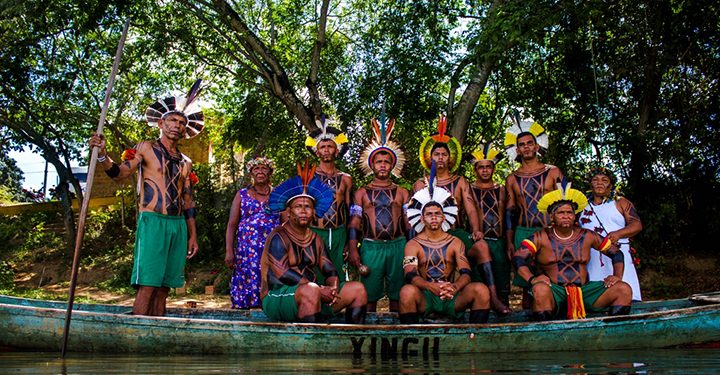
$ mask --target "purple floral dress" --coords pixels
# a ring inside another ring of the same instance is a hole
[[[266,203],[261,203],[249,195],[247,188],[238,191],[241,197],[240,218],[237,231],[237,246],[235,250],[235,259],[236,265],[230,283],[230,295],[233,308],[247,308],[260,306],[261,273],[260,264],[262,254],[267,236],[279,223],[279,217],[266,211]]]

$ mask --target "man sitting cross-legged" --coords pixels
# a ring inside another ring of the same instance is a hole
[[[432,174],[429,186],[414,195],[407,210],[410,222],[418,234],[405,246],[404,271],[407,284],[401,289],[400,296],[399,316],[402,324],[418,324],[420,315],[427,316],[434,313],[457,319],[462,317],[466,309],[470,308],[469,323],[484,323],[488,320],[490,304],[489,290],[484,284],[477,282],[470,282],[470,266],[465,255],[465,246],[462,241],[446,232],[457,216],[457,207],[450,193],[440,187],[433,187]],[[460,276],[454,281],[456,269]]]
[[[531,285],[532,307],[535,320],[547,320],[553,318],[562,310],[566,310],[568,319],[584,318],[586,314],[585,310],[598,311],[610,305],[609,315],[622,315],[630,313],[632,292],[630,286],[622,280],[624,265],[623,253],[607,239],[590,230],[580,228],[575,224],[576,214],[582,211],[587,204],[587,198],[580,192],[563,183],[555,190],[543,196],[538,203],[539,212],[548,212],[553,226],[538,231],[523,241],[513,258],[518,270],[518,275]],[[590,248],[595,248],[612,258],[614,274],[607,277],[602,281],[588,281],[587,264],[590,258]],[[532,257],[535,261],[538,274],[533,274],[527,266]]]
[[[322,321],[324,317],[338,312],[346,307],[345,318],[346,323],[363,324],[367,306],[367,296],[364,286],[358,282],[338,283],[338,273],[328,256],[323,241],[309,227],[316,214],[321,215],[329,207],[334,197],[334,192],[317,178],[313,178],[314,168],[308,168],[307,161],[304,169],[298,168],[300,175],[285,182],[272,191],[269,201],[270,210],[277,212],[287,209],[288,220],[270,233],[266,242],[261,262],[262,287],[261,292],[262,308],[266,315],[273,319],[285,321],[297,321],[311,323]],[[326,278],[323,287],[316,284],[316,266]]]

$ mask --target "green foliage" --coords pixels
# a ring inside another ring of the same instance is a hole
[[[196,225],[198,236],[199,253],[187,263],[189,267],[204,266],[215,264],[222,268],[225,251],[225,230],[230,206],[235,192],[232,187],[222,187],[215,182],[219,180],[217,170],[207,165],[199,164],[192,166],[198,177],[199,182],[195,187],[195,201],[198,212],[196,219]]]
[[[5,147],[0,147],[0,203],[8,203],[21,201],[22,197],[22,181],[24,180],[23,173],[17,166],[16,161],[10,158]],[[0,135],[4,132],[0,131]]]
[[[15,273],[12,264],[9,262],[4,260],[0,262],[0,290],[9,290],[13,289],[14,285],[14,279]]]

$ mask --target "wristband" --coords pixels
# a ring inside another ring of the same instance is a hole
[[[107,153],[106,155],[100,156],[97,158],[97,162],[102,163],[107,160]]]
[[[536,276],[534,275],[530,277],[527,281],[528,284],[533,285],[532,282],[535,278]]]

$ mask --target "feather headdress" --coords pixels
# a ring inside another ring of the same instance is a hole
[[[419,154],[421,164],[428,172],[431,167],[431,155],[433,146],[437,143],[446,143],[450,152],[449,159],[449,169],[452,174],[459,168],[462,155],[462,149],[458,140],[454,137],[447,135],[447,119],[445,115],[440,115],[438,122],[438,131],[426,137],[420,145]]]
[[[384,109],[379,121],[374,118],[371,120],[373,136],[371,141],[361,154],[360,159],[359,166],[366,176],[373,174],[372,165],[372,161],[375,155],[381,151],[385,151],[391,155],[393,167],[391,173],[400,179],[401,172],[405,162],[404,154],[398,143],[390,139],[395,123],[394,119],[386,121]]]
[[[491,147],[491,143],[488,143],[479,145],[482,147],[471,153],[471,157],[470,161],[472,165],[475,165],[478,161],[483,160],[489,160],[495,165],[501,160],[503,156],[501,152]]]
[[[204,116],[196,101],[201,91],[200,85],[202,81],[199,78],[193,85],[187,95],[183,96],[169,97],[159,100],[146,109],[145,115],[149,126],[154,127],[158,127],[158,121],[165,118],[171,114],[178,114],[184,116],[188,121],[186,129],[185,137],[189,139],[194,137],[200,133],[204,127]]]
[[[409,223],[418,234],[424,229],[424,223],[422,220],[422,213],[423,209],[429,202],[438,202],[442,208],[445,219],[442,224],[443,231],[448,231],[457,220],[458,214],[458,208],[455,200],[452,194],[447,190],[437,186],[435,177],[436,171],[435,162],[432,160],[430,175],[427,181],[427,186],[415,193],[408,204],[407,215]]]
[[[323,113],[320,118],[316,118],[317,129],[309,133],[309,134],[306,138],[305,145],[309,152],[314,155],[317,149],[316,148],[318,143],[324,140],[330,140],[334,141],[338,149],[339,153],[338,155],[341,156],[348,150],[348,138],[341,130],[335,127],[329,126],[328,121]]]
[[[268,201],[268,207],[273,213],[278,213],[286,209],[292,200],[302,197],[307,197],[314,201],[314,208],[318,217],[322,217],[330,207],[334,199],[334,191],[317,177],[314,177],[316,166],[310,165],[307,159],[304,164],[297,162],[298,175],[285,181],[271,191]]]
[[[593,167],[586,173],[586,178],[589,183],[597,175],[603,175],[607,176],[610,180],[611,184],[614,185],[617,183],[617,177],[613,171],[608,168],[604,166],[597,166]]]
[[[519,112],[517,110],[513,110],[508,113],[505,121],[510,123],[509,127],[506,133],[504,143],[506,153],[510,161],[518,161],[517,148],[517,135],[523,132],[528,132],[533,134],[537,143],[540,147],[539,154],[542,155],[546,152],[549,144],[548,136],[543,127],[537,122],[530,118],[521,120]]]
[[[575,214],[579,213],[587,206],[588,202],[587,198],[583,193],[578,190],[571,188],[571,183],[564,178],[561,182],[557,183],[557,189],[543,195],[537,204],[538,211],[542,213],[552,213],[559,203],[570,203],[575,205]]]
[[[259,156],[249,160],[251,161],[246,162],[245,166],[248,173],[250,173],[254,167],[258,166],[259,165],[263,165],[267,166],[272,172],[275,168],[275,164],[273,160],[269,158]]]

